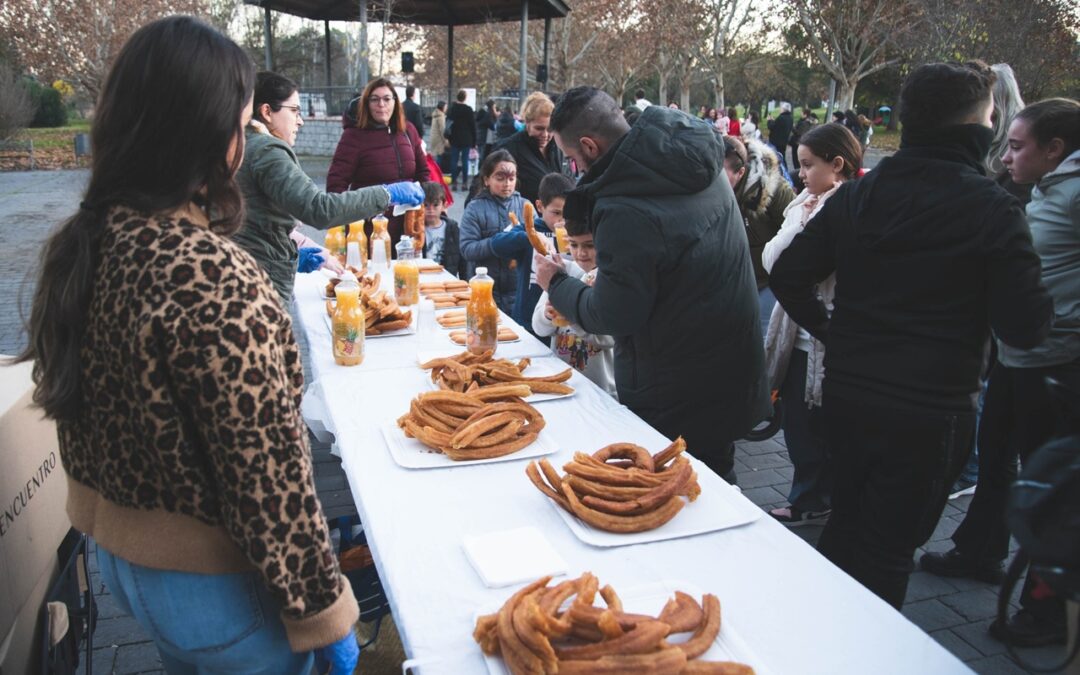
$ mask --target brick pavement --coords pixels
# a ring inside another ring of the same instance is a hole
[[[18,315],[18,293],[29,270],[34,268],[40,246],[48,230],[76,208],[87,175],[85,171],[0,173],[0,353],[13,353],[25,344]],[[987,636],[986,627],[995,611],[996,587],[964,579],[943,579],[918,571],[912,577],[903,614],[979,673],[989,674],[1025,673],[1006,655],[1004,647]],[[95,673],[160,673],[161,665],[153,646],[133,619],[122,615],[99,578],[95,560],[91,560],[93,588],[101,606],[92,668]],[[783,505],[792,470],[781,435],[765,442],[737,444],[736,465],[745,496],[765,509]],[[940,551],[950,547],[949,536],[962,518],[971,497],[965,497],[950,503],[925,550]],[[1049,648],[1023,651],[1026,657],[1037,663],[1050,663],[1061,651]],[[317,180],[325,176],[326,159],[305,160],[305,165]],[[394,672],[393,656],[378,665],[361,663],[364,672]],[[794,533],[813,545],[820,534],[820,527],[793,529]],[[777,624],[777,630],[804,630],[809,627],[789,623]],[[395,640],[391,630],[389,635],[380,638],[380,651],[383,640]]]

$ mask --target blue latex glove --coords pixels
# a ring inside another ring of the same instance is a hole
[[[301,273],[309,273],[318,269],[325,261],[321,254],[321,249],[317,247],[306,247],[299,249],[298,270]]]
[[[425,196],[424,191],[418,182],[400,182],[382,186],[390,194],[390,202],[392,205],[417,206],[423,204]]]
[[[316,665],[318,673],[324,673],[328,672],[332,675],[351,675],[356,667],[360,651],[355,635],[350,629],[348,634],[336,642],[316,650]]]

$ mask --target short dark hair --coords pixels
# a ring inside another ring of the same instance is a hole
[[[1040,147],[1048,145],[1054,138],[1061,138],[1065,146],[1063,157],[1067,157],[1080,148],[1080,101],[1062,98],[1051,98],[1029,105],[1018,113],[1015,119],[1022,119],[1028,124],[1031,135],[1035,138]]]
[[[610,142],[618,141],[630,128],[620,108],[611,96],[599,89],[589,86],[580,86],[569,90],[561,96],[551,115],[550,127],[553,132],[559,134],[565,142],[577,144],[582,136],[598,137]]]
[[[975,112],[979,106],[991,101],[992,89],[996,76],[986,63],[979,61],[933,63],[920,66],[908,76],[901,90],[899,120],[907,131],[926,131],[957,124]]]
[[[263,104],[269,105],[270,109],[275,112],[280,111],[282,103],[298,90],[296,83],[288,77],[269,71],[262,71],[257,73],[255,83],[253,97],[253,115],[261,121],[266,122],[260,113],[260,109]]]
[[[481,166],[480,174],[483,179],[490,178],[499,163],[508,162],[516,165],[516,161],[511,153],[504,149],[499,149],[491,152],[486,156]]]
[[[799,139],[799,145],[805,145],[812,154],[830,163],[835,157],[841,157],[844,162],[842,173],[847,180],[857,177],[861,164],[863,153],[861,143],[848,128],[841,124],[835,123],[828,124],[815,126],[801,135]]]
[[[737,172],[747,164],[748,158],[747,151],[745,145],[738,139],[725,135],[722,139],[724,150],[724,161],[730,165],[731,170]]]
[[[832,114],[833,118],[838,121],[842,121],[845,119],[845,115],[843,111],[836,110]]]
[[[412,98],[415,93],[416,89],[414,85],[407,85],[405,92],[407,98]]]
[[[567,235],[572,236],[579,236],[591,234],[589,227],[585,221],[571,218],[565,218],[564,223]]]
[[[439,100],[436,105],[436,108],[440,110],[444,110],[446,106],[446,102],[441,100]]]
[[[639,88],[635,92],[635,96],[637,99],[641,99],[645,97],[645,92],[644,90]]]
[[[553,199],[558,198],[565,197],[566,193],[574,188],[574,181],[562,173],[554,172],[544,176],[540,182],[538,190],[538,200],[545,205],[549,204]]]
[[[424,181],[421,185],[425,195],[424,204],[438,204],[446,202],[445,186],[435,181]]]
[[[464,102],[467,98],[467,93],[463,88],[457,92],[456,99],[459,102]]]

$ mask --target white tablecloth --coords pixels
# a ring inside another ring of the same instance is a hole
[[[319,288],[326,283],[314,275],[297,275],[296,294],[302,326],[308,337],[315,380],[306,395],[305,410],[318,410],[333,433],[407,654],[423,673],[485,673],[485,664],[471,636],[476,613],[498,606],[512,589],[486,589],[461,550],[464,536],[533,525],[543,533],[568,564],[571,576],[588,570],[620,590],[657,582],[682,582],[720,597],[724,626],[732,626],[751,648],[757,665],[772,674],[968,673],[968,668],[917,627],[829,563],[803,541],[766,516],[746,526],[683,539],[614,548],[595,548],[579,542],[525,475],[525,461],[454,467],[446,470],[406,470],[393,462],[379,427],[406,411],[411,397],[430,386],[427,374],[416,367],[417,352],[446,347],[444,332],[368,341],[364,365],[351,368],[334,366]],[[668,440],[592,384],[585,382],[571,398],[537,404],[560,451],[549,458],[559,468],[577,451],[592,451],[615,441],[632,441],[656,451]],[[523,342],[499,347],[499,356],[544,352],[544,346],[520,329]]]

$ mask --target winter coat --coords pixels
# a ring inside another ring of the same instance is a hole
[[[451,106],[447,114],[447,123],[451,125],[451,132],[450,145],[455,148],[467,148],[476,146],[476,122],[474,113],[471,107],[463,103],[455,102]]]
[[[491,246],[493,253],[503,259],[516,261],[517,282],[516,291],[511,313],[511,317],[522,326],[530,327],[534,308],[543,290],[534,281],[532,266],[534,250],[523,226],[519,224],[508,230],[497,233],[491,239]],[[534,220],[535,230],[542,235],[554,236],[552,231],[540,217]]]
[[[748,157],[745,176],[735,188],[738,204],[747,233],[758,291],[768,286],[768,274],[762,265],[761,255],[765,245],[778,233],[783,222],[785,210],[795,197],[794,192],[780,170],[780,163],[775,152],[760,141],[744,140]]]
[[[320,230],[373,216],[388,208],[387,192],[380,188],[359,190],[341,194],[324,193],[301,168],[291,147],[284,141],[250,126],[245,130],[246,144],[243,161],[236,178],[245,200],[245,225],[232,238],[251,254],[270,277],[287,308],[291,304],[294,279],[297,269],[297,248],[289,236],[298,219]]]
[[[765,342],[765,362],[771,390],[779,390],[786,376],[792,352],[796,347],[801,329],[787,314],[779,304],[775,304],[771,314]],[[765,269],[770,270],[777,259],[806,224],[824,205],[827,200],[840,186],[838,182],[833,188],[819,196],[815,196],[804,190],[789,204],[784,213],[785,219],[780,231],[765,247],[762,253],[762,262]],[[823,343],[810,336],[807,352],[807,371],[803,402],[809,407],[820,407],[822,403],[822,384],[825,376],[824,361],[825,348]],[[835,288],[835,277],[830,277],[817,286],[817,294],[828,310],[832,311]]]
[[[523,218],[525,200],[516,192],[505,200],[492,195],[488,190],[483,189],[466,206],[460,225],[460,248],[466,278],[472,277],[476,267],[485,266],[494,281],[494,297],[499,308],[508,315],[512,313],[517,285],[516,265],[513,260],[502,260],[492,249],[492,237],[511,226],[509,214],[512,210],[521,222]]]
[[[462,278],[462,269],[460,247],[460,233],[459,224],[454,220],[443,214],[441,218],[445,231],[442,251],[438,258],[431,257],[431,237],[426,237],[423,251],[424,257],[435,261],[443,266],[445,271],[456,277]]]
[[[1031,350],[1045,338],[1053,315],[1052,299],[1040,281],[1040,265],[1024,215],[1017,201],[983,173],[992,131],[979,125],[956,125],[918,134],[904,130],[901,149],[859,180],[845,183],[796,237],[771,268],[770,285],[781,305],[793,320],[826,345],[825,406],[833,399],[923,414],[965,414],[973,412],[990,328],[1003,343]],[[835,273],[837,282],[832,317],[814,291],[818,283]]]
[[[1040,179],[1031,191],[1031,200],[1025,209],[1036,252],[1041,256],[1042,280],[1054,301],[1054,322],[1047,339],[1036,348],[1025,351],[1017,350],[1004,343],[999,345],[999,359],[1005,366],[1026,368],[1051,366],[1072,362],[1080,357],[1080,151],[1076,151],[1064,160],[1057,168]]]
[[[493,149],[505,149],[513,156],[517,165],[517,189],[526,200],[534,203],[539,197],[539,185],[544,176],[550,173],[563,173],[563,155],[553,140],[549,140],[543,154],[540,153],[537,142],[524,131],[520,131],[495,145]]]
[[[428,148],[430,154],[437,158],[441,156],[446,150],[448,146],[445,136],[446,113],[436,108],[432,116],[431,136]]]
[[[497,140],[502,140],[508,138],[517,132],[516,125],[516,121],[513,115],[508,108],[501,112],[496,123],[496,136]]]
[[[793,117],[791,112],[787,111],[782,111],[775,119],[768,121],[769,137],[769,141],[774,147],[783,152],[787,146],[789,142],[793,127]]]
[[[364,187],[387,184],[402,181],[429,181],[429,169],[416,129],[407,121],[405,133],[393,133],[386,127],[363,129],[352,126],[344,129],[331,162],[326,181],[327,191],[337,193]],[[386,212],[389,223],[388,230],[395,247],[400,238],[403,230],[403,216],[393,217],[392,213]],[[365,232],[369,237],[373,228],[369,222],[365,226]]]
[[[599,273],[592,288],[564,274],[556,274],[548,288],[552,304],[562,315],[588,333],[615,337],[615,380],[620,401],[669,438],[684,435],[690,451],[722,473],[730,469],[729,447],[763,417],[769,407],[757,296],[749,250],[735,198],[723,169],[723,150],[719,137],[708,124],[666,107],[648,107],[630,131],[589,168],[576,189],[567,196],[566,216],[587,223],[594,236]]]
[[[792,147],[797,147],[799,143],[800,138],[817,124],[814,120],[808,117],[803,117],[795,124],[793,132],[791,135],[789,143]],[[781,150],[783,148],[777,148]]]
[[[416,130],[418,135],[422,140],[425,128],[422,109],[416,102],[411,99],[405,99],[402,104],[407,122],[411,123]]]
[[[483,146],[487,144],[489,131],[493,133],[496,121],[496,117],[490,113],[486,107],[480,109],[476,112],[477,140],[477,145]]]

